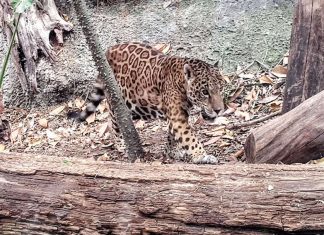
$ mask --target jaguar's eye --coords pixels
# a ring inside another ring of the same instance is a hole
[[[202,93],[204,96],[208,96],[209,94],[208,90],[207,89],[203,89],[202,92]]]

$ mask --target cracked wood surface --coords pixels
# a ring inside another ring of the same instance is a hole
[[[215,166],[184,164],[163,165],[136,163],[103,162],[90,159],[80,159],[65,157],[0,153],[0,231],[4,233],[51,234],[271,234],[283,231],[289,232],[294,231],[303,234],[324,230],[324,168],[316,165],[252,165],[240,164]]]

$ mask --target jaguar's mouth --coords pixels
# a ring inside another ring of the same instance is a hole
[[[209,121],[214,121],[217,116],[218,115],[210,115],[208,112],[207,113],[205,109],[202,109],[201,114],[204,120]]]

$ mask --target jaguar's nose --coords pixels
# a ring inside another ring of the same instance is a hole
[[[218,116],[222,110],[223,109],[214,109],[214,111]]]

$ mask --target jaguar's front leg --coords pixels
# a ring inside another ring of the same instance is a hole
[[[172,129],[170,127],[170,123],[168,123],[168,129],[167,144],[166,151],[167,155],[175,159],[184,159],[186,156],[185,151],[180,147],[175,139],[175,137],[172,133]]]
[[[188,122],[188,116],[184,110],[179,110],[171,113],[171,114],[168,118],[170,123],[170,131],[178,145],[180,147],[191,157],[192,162],[197,163],[209,163],[214,164],[218,162],[218,160],[215,156],[207,154],[203,146],[199,140],[194,134]],[[178,115],[171,115],[173,113]]]

